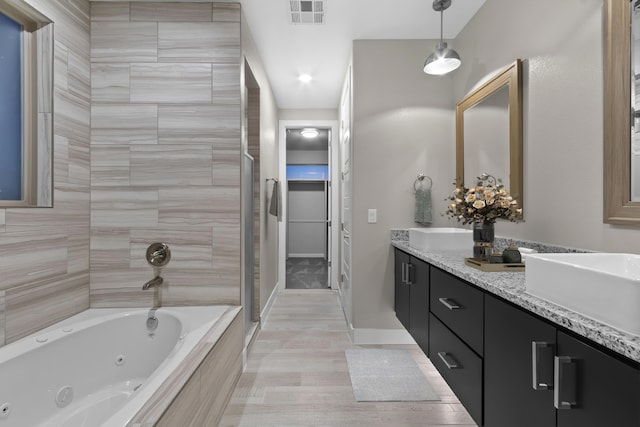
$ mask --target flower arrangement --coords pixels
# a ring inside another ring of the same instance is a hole
[[[505,188],[500,179],[496,180],[493,176],[487,174],[477,177],[477,184],[475,187],[467,188],[463,184],[455,188],[453,195],[444,200],[453,201],[447,208],[446,215],[466,224],[473,222],[495,223],[496,219],[506,219],[510,221],[515,222],[522,220],[522,209],[517,207],[517,203]]]

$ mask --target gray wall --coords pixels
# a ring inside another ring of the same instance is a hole
[[[289,109],[280,109],[278,114],[280,120],[338,120],[338,113],[337,109],[299,109],[295,110]]]
[[[89,4],[87,0],[70,0],[63,2],[44,0],[28,0],[27,2],[54,22],[55,57],[54,62],[54,130],[54,208],[40,208],[0,209],[0,323],[0,345],[10,342],[89,307],[89,207],[90,203],[89,148],[90,121]]]
[[[353,154],[353,195],[352,306],[354,328],[392,329],[401,327],[394,314],[393,254],[389,242],[389,228],[414,226],[413,183],[419,173],[425,173],[433,179],[433,211],[434,225],[447,225],[447,221],[440,216],[446,205],[444,198],[452,190],[455,177],[454,148],[454,124],[453,81],[451,76],[436,78],[430,77],[421,72],[425,54],[434,48],[434,40],[396,40],[390,41],[358,40],[353,43],[353,119],[352,132]],[[370,207],[378,209],[378,223],[367,224],[367,211]]]
[[[328,165],[328,150],[319,150],[315,151],[311,150],[287,150],[286,154],[287,158],[287,164],[297,164]]]
[[[496,234],[593,250],[640,252],[640,230],[619,226],[604,225],[603,214],[603,2],[599,0],[532,1],[522,0],[488,0],[453,43],[463,59],[462,67],[453,73],[456,100],[461,99],[476,82],[491,72],[520,58],[524,61],[524,117],[524,172],[525,222],[516,224],[499,222],[496,227]]]

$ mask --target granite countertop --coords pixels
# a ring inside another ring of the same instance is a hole
[[[470,255],[466,253],[428,253],[417,250],[409,246],[408,234],[401,230],[393,230],[391,244],[395,247],[417,257],[474,285],[488,292],[503,298],[558,325],[570,330],[636,362],[640,362],[640,337],[619,330],[542,299],[530,295],[525,292],[525,272],[484,272],[464,264],[464,258]]]

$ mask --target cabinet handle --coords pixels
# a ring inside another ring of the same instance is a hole
[[[408,285],[412,285],[413,283],[411,279],[411,272],[414,265],[410,263],[408,263],[407,266],[407,275],[406,284]]]
[[[459,309],[461,308],[459,304],[453,300],[449,298],[439,298],[439,302],[443,305],[450,310],[454,310]]]
[[[445,352],[439,352],[437,353],[439,357],[449,370],[450,369],[456,369],[460,368],[460,367],[452,356]]]
[[[553,344],[546,342],[540,342],[532,341],[532,385],[534,390],[538,391],[545,390],[549,390],[553,388],[550,377],[553,370]]]
[[[402,262],[401,267],[401,281],[403,284],[406,283],[406,268],[405,270],[406,263]]]
[[[576,383],[577,367],[574,359],[566,356],[554,356],[554,405],[556,409],[562,410],[571,409],[576,406]]]

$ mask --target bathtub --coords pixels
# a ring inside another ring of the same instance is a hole
[[[95,427],[100,426],[125,427],[175,370],[180,367],[184,360],[212,329],[225,329],[221,322],[230,322],[230,315],[239,311],[239,307],[221,306],[202,307],[170,307],[158,309],[155,314],[158,321],[157,328],[153,331],[147,327],[149,309],[90,309],[0,349],[0,427]]]

